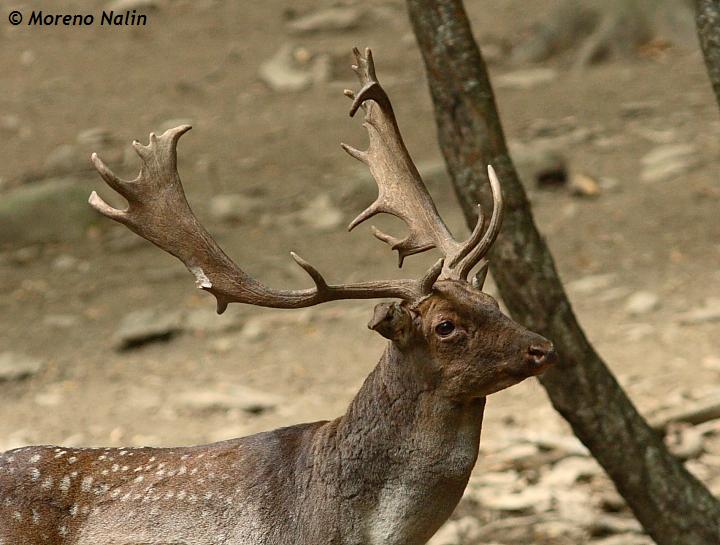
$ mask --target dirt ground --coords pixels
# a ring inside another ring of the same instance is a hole
[[[0,21],[0,114],[9,120],[0,131],[0,199],[40,179],[57,176],[47,158],[68,142],[86,158],[95,148],[77,135],[99,126],[110,133],[100,153],[120,176],[133,177],[139,164],[127,152],[131,141],[186,119],[195,126],[179,145],[179,169],[192,205],[229,254],[250,273],[272,286],[305,287],[309,282],[287,256],[294,249],[336,281],[416,274],[437,256],[412,257],[399,273],[394,256],[363,227],[348,235],[343,226],[373,199],[372,180],[337,146],[341,140],[361,147],[366,138],[358,120],[348,118],[343,88],[356,86],[349,68],[352,45],[373,47],[379,75],[392,98],[408,148],[421,167],[439,163],[433,116],[419,55],[401,2],[364,2],[364,17],[356,30],[290,35],[287,19],[317,8],[316,2],[167,1],[150,13],[149,25],[141,28],[45,28],[9,25],[6,10],[30,11],[38,2],[6,1]],[[23,353],[44,363],[41,371],[26,380],[0,382],[0,449],[39,443],[79,445],[172,445],[201,443],[340,414],[382,352],[383,339],[366,329],[373,302],[336,303],[304,311],[273,311],[232,305],[223,316],[215,316],[213,298],[194,289],[192,278],[179,263],[108,221],[99,219],[80,239],[33,244],[6,244],[0,255],[0,352]],[[699,52],[671,47],[654,54],[625,59],[573,73],[562,55],[544,64],[555,76],[528,88],[501,84],[495,89],[508,139],[528,145],[554,140],[573,172],[601,181],[598,198],[579,198],[564,190],[540,191],[528,181],[537,221],[547,239],[584,328],[641,411],[650,415],[662,407],[676,406],[720,389],[720,322],[710,320],[684,323],[681,316],[720,296],[720,120]],[[490,398],[483,427],[483,445],[528,430],[570,435],[537,382],[531,380]],[[511,43],[558,1],[516,1],[467,3],[480,44]],[[328,80],[297,92],[277,92],[258,79],[259,66],[287,42],[301,47],[298,57],[329,54],[331,70]],[[196,325],[169,340],[118,352],[115,337],[125,314],[144,309],[194,316]],[[226,406],[200,407],[181,401],[200,392],[231,392],[241,385],[278,397],[277,407],[257,414]],[[666,180],[642,181],[643,157],[659,146],[691,144],[693,161]],[[259,199],[260,206],[237,222],[218,221],[210,212],[210,197],[231,193]],[[314,227],[296,216],[325,193],[343,218],[340,227]],[[449,185],[441,179],[430,186],[442,213],[456,233],[466,232]],[[100,179],[83,164],[69,174],[79,186],[111,195]],[[99,2],[44,2],[58,12],[98,10]],[[491,77],[538,67],[508,65],[501,51],[490,65]],[[639,291],[658,298],[640,311],[627,307]],[[710,482],[720,476],[720,463],[704,477]],[[720,459],[719,453],[705,459],[707,468]],[[53,221],[53,217],[30,217],[27,222]],[[489,469],[482,459],[475,472]]]

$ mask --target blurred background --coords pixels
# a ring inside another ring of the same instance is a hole
[[[247,272],[273,287],[308,287],[310,282],[287,254],[294,249],[334,281],[413,276],[437,259],[434,255],[411,257],[399,272],[395,256],[363,226],[348,235],[345,225],[374,199],[377,189],[364,167],[341,151],[340,140],[361,148],[367,140],[359,119],[350,119],[344,88],[358,88],[350,68],[352,46],[373,47],[379,77],[391,98],[407,145],[450,227],[458,236],[467,233],[436,145],[434,120],[421,60],[402,2],[395,0],[354,2],[187,0],[2,1],[0,34],[0,451],[28,444],[164,446],[208,442],[341,414],[382,352],[385,340],[366,329],[373,302],[341,302],[298,311],[277,311],[232,305],[222,317],[215,314],[213,297],[199,291],[181,263],[91,210],[86,201],[93,188],[112,203],[122,203],[93,171],[88,158],[94,150],[120,177],[134,178],[140,165],[129,142],[186,122],[194,127],[179,144],[179,170],[192,207],[228,253]],[[539,223],[585,330],[643,413],[651,420],[679,407],[720,396],[720,118],[697,44],[690,8],[684,3],[652,1],[468,0],[466,4],[493,81],[505,130]],[[604,475],[550,405],[535,379],[491,397],[485,414],[481,458],[465,499],[434,543],[649,544]],[[720,427],[717,420],[700,427],[678,427],[667,439],[697,476],[720,494]],[[49,13],[144,13],[146,26],[82,27],[10,25],[7,14],[18,9],[27,19],[33,9]],[[376,224],[398,235],[403,224],[383,217]]]

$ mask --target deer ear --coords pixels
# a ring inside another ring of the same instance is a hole
[[[408,309],[402,305],[397,303],[381,303],[375,306],[373,317],[368,324],[368,328],[378,332],[382,336],[392,341],[403,344],[408,340],[411,334],[413,321],[412,315]]]

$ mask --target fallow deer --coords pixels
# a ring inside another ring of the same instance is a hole
[[[120,180],[94,154],[91,159],[102,178],[129,202],[126,210],[112,208],[93,192],[89,201],[94,208],[180,259],[196,277],[198,287],[215,295],[220,314],[232,302],[279,308],[302,308],[332,300],[386,298],[401,300],[377,305],[368,326],[389,340],[386,350],[343,416],[334,420],[303,424],[209,445],[172,448],[98,448],[28,447],[0,454],[0,545],[415,545],[425,543],[449,516],[461,497],[477,457],[486,396],[542,372],[556,357],[551,343],[507,318],[492,298],[467,279],[474,267],[487,268],[487,254],[502,225],[502,196],[498,179],[489,167],[494,206],[486,228],[482,214],[466,242],[454,239],[437,211],[403,143],[388,96],[378,82],[370,50],[363,55],[355,49],[361,91],[345,93],[353,100],[350,115],[363,107],[370,146],[365,152],[342,145],[349,154],[367,164],[379,187],[379,198],[350,224],[350,230],[380,211],[397,216],[408,225],[409,235],[401,240],[376,230],[374,234],[404,257],[436,248],[444,257],[421,278],[331,285],[309,264],[293,253],[293,258],[313,279],[315,288],[295,291],[270,289],[251,277],[231,261],[195,217],[186,200],[176,167],[176,144],[190,126],[172,128],[160,136],[150,135],[149,145],[132,144],[143,162],[139,176],[133,181]]]

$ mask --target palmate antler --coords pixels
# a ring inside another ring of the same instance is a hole
[[[346,152],[367,165],[379,188],[378,198],[349,224],[350,230],[376,214],[384,212],[402,219],[408,225],[409,235],[403,239],[398,239],[373,227],[373,232],[376,237],[398,251],[400,267],[407,256],[437,248],[446,260],[440,278],[453,278],[466,281],[468,274],[487,254],[499,232],[502,220],[503,204],[500,185],[492,166],[488,168],[494,203],[493,212],[487,230],[483,233],[484,216],[479,205],[477,223],[469,238],[463,244],[455,240],[439,214],[403,142],[389,98],[377,79],[371,50],[366,48],[364,57],[356,47],[354,51],[357,64],[353,66],[362,86],[358,94],[346,89],[345,94],[354,101],[349,114],[354,115],[361,106],[365,112],[364,124],[369,134],[369,148],[363,152],[342,143]]]
[[[94,153],[91,158],[96,169],[108,185],[129,201],[125,210],[114,209],[93,192],[88,202],[100,213],[123,224],[136,233],[181,260],[195,276],[198,287],[211,293],[217,298],[217,310],[221,314],[231,301],[276,308],[302,308],[329,301],[347,299],[398,298],[412,301],[429,294],[438,277],[465,279],[470,269],[482,259],[497,235],[501,218],[502,204],[498,180],[490,169],[495,206],[488,230],[482,235],[482,214],[469,240],[462,244],[455,241],[440,217],[401,139],[389,100],[377,81],[370,51],[364,57],[355,49],[358,65],[355,69],[364,85],[352,104],[351,116],[361,105],[367,112],[365,124],[370,134],[370,148],[364,152],[342,145],[351,154],[369,165],[380,189],[378,200],[353,221],[350,228],[379,212],[386,212],[402,218],[410,227],[410,235],[401,241],[376,230],[376,235],[399,251],[401,258],[436,246],[444,256],[420,279],[383,280],[331,286],[314,267],[291,251],[292,257],[314,281],[316,287],[302,290],[280,290],[269,288],[247,274],[231,260],[197,219],[187,202],[177,169],[177,144],[180,137],[192,127],[185,125],[168,130],[160,136],[151,133],[147,147],[134,140],[132,145],[143,162],[138,177],[130,181],[119,179]],[[377,104],[364,104],[371,99]]]
[[[302,308],[333,300],[350,299],[397,298],[412,300],[430,292],[442,268],[442,259],[420,280],[407,280],[374,281],[350,284],[329,285],[315,268],[291,251],[292,257],[309,275],[315,283],[315,288],[302,290],[278,290],[267,287],[244,272],[227,256],[208,232],[199,222],[188,204],[177,170],[177,141],[191,126],[185,125],[168,130],[160,136],[151,133],[147,147],[134,140],[132,145],[142,161],[141,172],[135,180],[128,181],[118,178],[94,153],[91,159],[97,171],[108,184],[128,201],[128,208],[121,211],[110,206],[93,191],[88,202],[100,213],[123,224],[136,233],[181,260],[195,276],[198,287],[216,296],[218,313],[222,313],[231,301],[275,308]]]

